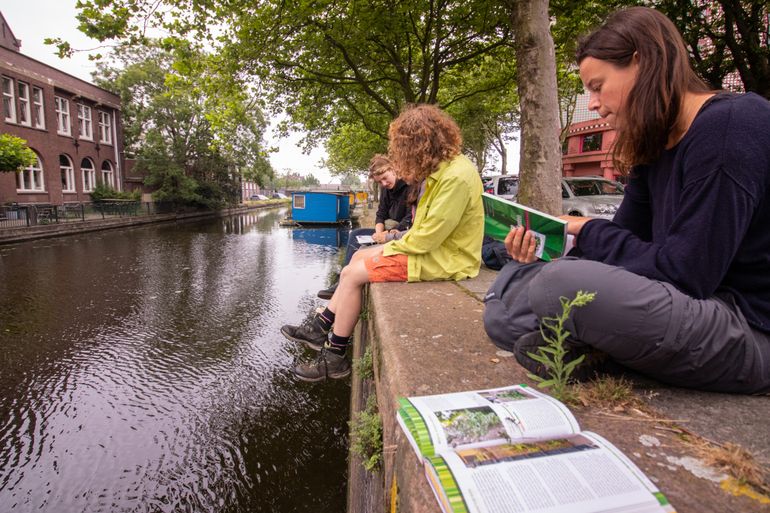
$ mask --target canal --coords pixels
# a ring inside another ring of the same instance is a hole
[[[295,359],[311,355],[279,334],[280,325],[300,321],[309,310],[322,302],[314,297],[337,266],[338,246],[347,235],[334,229],[292,230],[277,226],[286,210],[269,210],[228,218],[95,233],[0,247],[0,511],[5,512],[343,512],[345,503],[349,383],[345,380],[311,385],[294,379],[290,370]]]

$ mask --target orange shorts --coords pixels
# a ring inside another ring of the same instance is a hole
[[[364,262],[370,282],[404,282],[408,281],[408,266],[407,268],[408,259],[407,255],[401,254],[395,254],[388,256],[379,255],[371,257],[365,259]]]

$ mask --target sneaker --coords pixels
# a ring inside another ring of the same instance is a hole
[[[316,351],[321,351],[327,340],[329,330],[323,328],[319,320],[316,314],[306,320],[300,326],[290,325],[285,325],[281,327],[280,332],[288,339],[303,344]]]
[[[302,363],[298,364],[293,370],[294,374],[301,380],[309,382],[315,382],[322,381],[328,378],[333,379],[339,379],[347,377],[351,372],[351,366],[345,354],[339,355],[328,350],[325,346],[321,351],[318,357],[315,361]]]
[[[339,282],[337,282],[332,285],[329,288],[318,291],[317,296],[322,299],[329,300],[333,295],[337,288]]]
[[[586,381],[595,377],[600,373],[615,371],[618,366],[609,360],[607,354],[587,346],[571,344],[566,341],[567,349],[564,359],[566,364],[584,355],[586,356],[581,363],[576,366],[571,374],[570,378],[577,381]],[[546,344],[540,332],[536,331],[527,334],[519,338],[514,345],[513,352],[517,362],[534,375],[547,380],[552,377],[545,366],[531,357],[529,353],[538,354],[538,349]]]

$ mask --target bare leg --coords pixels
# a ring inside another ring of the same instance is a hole
[[[370,281],[364,262],[366,258],[383,254],[383,246],[379,245],[357,251],[350,263],[342,270],[338,287],[328,305],[329,310],[335,313],[335,321],[333,333],[339,336],[346,337],[351,336],[361,310],[361,291],[364,285]]]

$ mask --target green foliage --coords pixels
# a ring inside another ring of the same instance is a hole
[[[189,43],[172,40],[147,42],[145,46],[122,47],[118,66],[100,65],[96,84],[121,94],[126,148],[137,157],[137,170],[146,174],[145,183],[156,188],[154,199],[207,208],[217,208],[237,200],[239,189],[239,177],[264,185],[274,178],[261,137],[267,124],[259,108],[251,104],[247,88],[234,77],[227,78],[209,71],[220,59],[209,55]]]
[[[369,346],[362,357],[353,361],[353,370],[357,376],[358,376],[363,380],[370,380],[374,378],[373,354],[372,356],[371,346]]]
[[[135,191],[118,191],[108,185],[102,183],[98,183],[91,192],[90,195],[93,202],[97,202],[114,199],[125,200],[140,201],[141,197],[141,192],[137,190]]]
[[[540,332],[546,344],[538,348],[537,353],[527,353],[531,358],[545,367],[550,377],[545,379],[533,374],[527,374],[531,379],[535,380],[540,388],[549,388],[552,394],[558,399],[565,400],[570,377],[576,367],[584,361],[586,355],[582,355],[571,361],[565,363],[565,357],[567,353],[565,342],[570,333],[564,326],[573,309],[584,306],[594,300],[596,293],[587,293],[583,291],[578,291],[575,298],[571,300],[565,297],[561,297],[562,312],[554,317],[544,317],[541,321]]]
[[[284,2],[280,0],[202,0],[191,3],[183,0],[80,0],[80,30],[101,41],[112,39],[134,43],[142,41],[147,28],[159,28],[170,35],[166,44],[180,48],[185,40],[205,41],[216,49],[217,58],[193,63],[202,78],[211,75],[253,80],[261,86],[259,98],[277,111],[285,111],[289,118],[281,127],[285,132],[298,127],[307,131],[306,148],[329,139],[329,168],[335,173],[361,172],[372,153],[385,149],[387,124],[398,114],[404,104],[416,102],[439,103],[444,107],[470,105],[489,99],[490,104],[508,106],[504,100],[514,74],[509,15],[503,4],[481,0],[436,3],[430,0],[351,2]]]
[[[37,162],[37,155],[27,145],[25,140],[7,133],[0,134],[0,172],[16,172]]]
[[[383,457],[382,420],[377,408],[376,396],[371,394],[367,400],[366,409],[356,414],[350,422],[351,451],[363,459],[362,464],[367,471],[375,471],[381,466]]]
[[[452,430],[461,433],[465,436],[472,439],[481,439],[494,427],[499,425],[499,417],[493,412],[459,410],[452,413],[451,417],[443,423],[447,426],[451,425]]]

